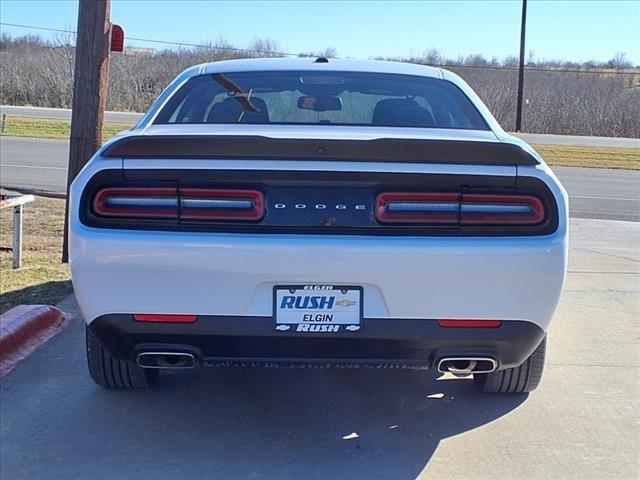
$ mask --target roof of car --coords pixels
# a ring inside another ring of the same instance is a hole
[[[270,58],[229,60],[213,62],[195,66],[191,74],[257,71],[276,71],[299,70],[330,71],[350,71],[401,74],[440,78],[443,78],[443,71],[438,68],[422,65],[399,62],[371,60],[324,59],[320,61],[313,57],[306,58]]]

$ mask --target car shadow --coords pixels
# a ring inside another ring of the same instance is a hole
[[[92,479],[167,478],[205,479],[342,478],[393,479],[415,478],[429,463],[442,440],[472,430],[502,417],[527,400],[525,395],[492,395],[477,393],[471,380],[441,380],[435,372],[395,369],[292,369],[224,368],[198,369],[162,374],[159,387],[135,391],[111,391],[96,386],[88,376],[84,351],[84,324],[74,321],[71,326],[26,360],[0,381],[0,478]]]
[[[525,400],[527,396],[494,396],[476,392],[472,380],[439,380],[434,372],[388,369],[277,369],[222,368],[196,370],[162,375],[160,389],[134,392],[114,392],[96,389],[91,399],[92,411],[100,413],[88,419],[97,432],[108,432],[106,442],[118,438],[117,449],[108,455],[131,472],[144,471],[149,462],[161,477],[170,472],[189,478],[415,478],[427,465],[442,439],[475,429],[510,412]]]

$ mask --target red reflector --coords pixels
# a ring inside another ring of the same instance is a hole
[[[501,320],[459,320],[449,319],[447,320],[438,320],[438,326],[446,328],[497,328],[501,326],[502,322]]]
[[[134,320],[142,322],[172,323],[194,323],[197,319],[197,315],[184,315],[162,314],[134,314],[133,316]]]
[[[424,223],[457,224],[458,216],[460,195],[456,193],[418,193],[394,192],[377,195],[375,214],[378,221],[384,223]]]

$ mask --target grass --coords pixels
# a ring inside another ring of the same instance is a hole
[[[70,135],[70,131],[71,121],[62,119],[48,119],[31,117],[13,116],[7,115],[4,134],[8,136],[14,136],[38,138],[63,139],[69,139]],[[123,123],[110,123],[104,122],[103,136],[105,140],[126,129],[130,128],[133,124]]]
[[[0,314],[19,304],[56,304],[72,291],[70,279],[69,265],[61,263],[62,236],[64,219],[64,200],[41,197],[36,197],[35,201],[23,207],[23,267],[16,270],[12,269],[12,253],[10,249],[12,242],[12,208],[0,209]]]
[[[599,168],[625,169],[640,170],[640,148],[619,148],[558,145],[532,145],[535,149],[545,160],[550,165]]]

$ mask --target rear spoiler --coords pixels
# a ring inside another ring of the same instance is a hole
[[[277,159],[385,162],[516,166],[539,165],[538,159],[519,146],[507,143],[459,140],[434,140],[385,138],[369,140],[284,139],[258,136],[216,135],[179,135],[175,136],[161,135],[141,135],[121,138],[106,146],[100,156],[107,157],[166,158],[204,158],[268,160]]]

